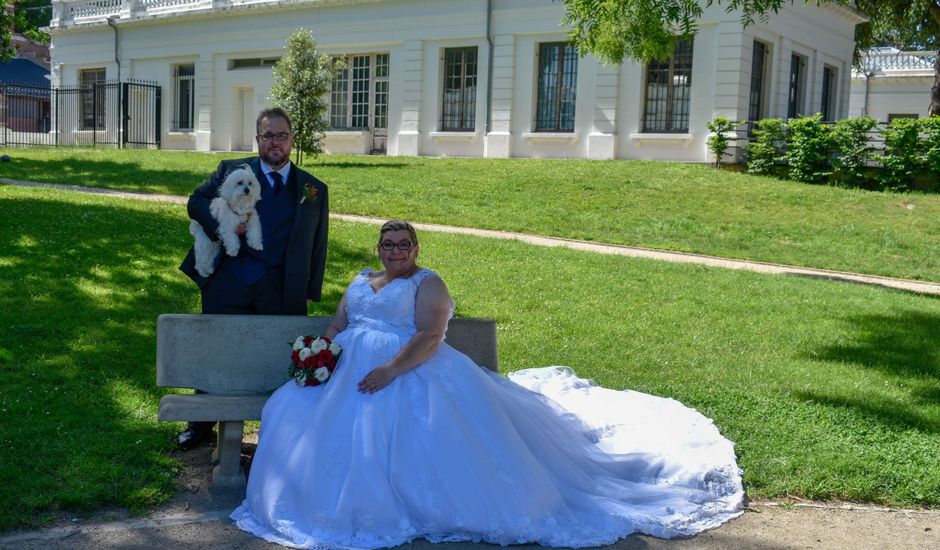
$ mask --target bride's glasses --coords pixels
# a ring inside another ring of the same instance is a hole
[[[402,251],[406,252],[410,251],[413,246],[413,241],[407,240],[396,243],[389,241],[382,241],[379,245],[380,248],[385,251],[391,251],[396,248]]]

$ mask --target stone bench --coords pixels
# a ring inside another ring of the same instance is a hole
[[[329,324],[329,317],[176,314],[162,314],[157,321],[156,384],[161,387],[201,389],[205,394],[167,394],[160,400],[158,419],[165,421],[219,421],[218,442],[215,458],[218,462],[213,471],[213,483],[220,486],[244,486],[246,480],[240,469],[240,457],[244,420],[259,420],[263,406],[271,392],[288,381],[291,345],[299,335],[321,335]],[[484,367],[497,372],[497,354],[495,321],[489,319],[455,318],[450,321],[445,341]]]

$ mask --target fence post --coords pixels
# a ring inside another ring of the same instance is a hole
[[[162,148],[161,142],[162,138],[161,121],[162,116],[161,112],[162,106],[161,93],[162,87],[157,86],[155,89],[155,141],[158,149]]]
[[[121,137],[119,147],[121,148],[125,148],[128,140],[129,118],[130,118],[128,105],[129,97],[129,83],[120,83],[121,97]]]

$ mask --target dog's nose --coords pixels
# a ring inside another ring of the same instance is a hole
[[[245,195],[246,194],[250,194],[250,189],[249,187],[245,187],[243,191]]]

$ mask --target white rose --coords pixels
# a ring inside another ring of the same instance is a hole
[[[292,346],[294,351],[299,351],[305,347],[304,344],[304,336],[299,336],[295,341]]]
[[[322,339],[318,338],[311,343],[310,348],[314,354],[318,353],[323,350],[327,349],[327,345]]]
[[[328,348],[331,354],[335,356],[339,354],[341,350],[340,346],[339,346],[335,343],[331,343]]]
[[[318,367],[313,373],[314,378],[315,378],[322,383],[328,379],[330,375],[329,370],[325,367]]]
[[[299,352],[299,358],[301,362],[312,355],[314,355],[314,352],[309,348],[302,348]]]

